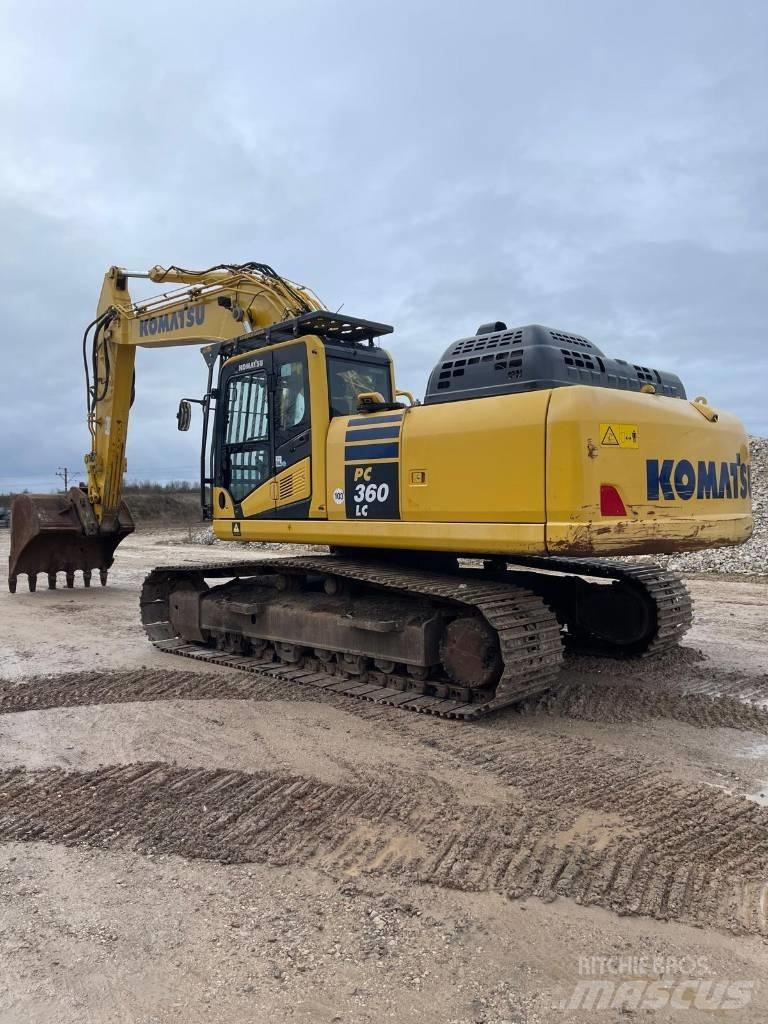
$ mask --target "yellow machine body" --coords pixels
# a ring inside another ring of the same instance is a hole
[[[228,540],[291,542],[345,548],[505,556],[627,554],[682,551],[744,542],[752,530],[749,454],[746,433],[737,419],[704,403],[656,393],[652,384],[592,386],[578,382],[557,387],[535,379],[488,397],[448,397],[447,391],[433,393],[423,406],[395,388],[393,360],[374,342],[392,327],[329,312],[310,290],[286,280],[265,264],[219,265],[202,271],[157,267],[138,275],[114,266],[106,273],[96,316],[84,338],[91,450],[86,454],[87,486],[51,501],[44,496],[16,502],[8,579],[13,591],[18,574],[26,574],[33,590],[37,572],[46,573],[51,587],[62,570],[69,586],[79,569],[87,583],[96,568],[104,584],[117,545],[133,528],[122,498],[128,424],[134,389],[135,348],[202,345],[209,371],[208,391],[202,400],[201,497],[217,537]],[[134,276],[173,286],[170,291],[138,303],[132,300],[127,283]],[[470,338],[460,344],[489,346],[460,365],[494,361],[492,333],[482,342]],[[500,367],[507,382],[520,380],[520,350]],[[555,332],[560,344],[591,346],[589,341]],[[191,406],[186,399],[179,411],[179,427],[188,428]],[[589,374],[581,354],[565,351],[566,358]],[[91,357],[86,342],[92,328]]]
[[[311,413],[311,450],[307,457],[263,483],[237,505],[225,488],[216,488],[213,502],[215,535],[223,540],[276,541],[361,548],[513,555],[555,554],[576,556],[684,551],[743,542],[752,532],[749,453],[746,433],[737,418],[696,401],[579,385],[442,404],[407,406],[403,409],[330,417],[325,348],[320,339],[309,336],[283,345],[306,345]],[[293,503],[309,499],[308,513],[298,518],[283,517]],[[255,353],[244,353],[229,362],[247,365]]]

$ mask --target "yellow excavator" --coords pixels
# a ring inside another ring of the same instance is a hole
[[[513,328],[498,320],[449,345],[432,372],[423,402],[396,387],[392,358],[378,343],[393,330],[388,325],[328,311],[310,290],[290,282],[265,264],[251,263],[192,271],[173,266],[135,275],[115,266],[106,274],[97,312],[83,339],[91,451],[86,456],[87,484],[61,495],[18,495],[13,504],[9,579],[11,592],[24,574],[32,591],[41,572],[54,588],[60,571],[71,588],[79,570],[87,587],[95,570],[104,585],[119,542],[135,528],[121,496],[136,347],[201,346],[209,380],[202,400],[201,495],[203,514],[220,540],[328,546],[330,554],[160,567],[148,574],[141,595],[141,615],[149,638],[160,650],[439,716],[469,720],[556,686],[564,647],[615,657],[643,657],[670,650],[691,625],[691,601],[681,579],[651,563],[605,557],[685,551],[744,542],[752,531],[749,447],[741,422],[698,397],[690,401],[678,376],[608,356],[581,335],[535,325]],[[132,277],[146,278],[172,289],[138,304],[127,290]],[[189,429],[193,399],[182,399],[177,413],[178,429]]]

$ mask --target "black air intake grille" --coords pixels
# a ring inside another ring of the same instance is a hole
[[[685,391],[679,378],[673,374],[607,357],[596,345],[581,336],[536,325],[491,331],[485,334],[462,338],[450,345],[430,376],[425,399],[426,404],[527,392],[573,385],[582,385],[638,392],[645,384],[653,384],[658,394],[675,398],[685,398]]]
[[[596,348],[588,339],[578,336],[554,330],[549,331],[551,336],[555,341],[573,346],[581,347],[586,349],[593,350]]]
[[[639,379],[644,382],[655,384],[660,382],[659,374],[656,371],[649,368],[633,364],[638,378]]]
[[[453,349],[453,355],[462,355],[467,353],[491,350],[508,349],[511,345],[522,342],[522,328],[518,330],[496,333],[479,337],[475,336],[458,342]]]

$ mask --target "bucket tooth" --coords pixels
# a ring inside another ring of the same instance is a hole
[[[104,569],[100,569],[99,573],[101,586],[106,586],[108,581],[108,570]]]
[[[80,488],[71,488],[66,494],[50,495],[19,495],[13,500],[11,522],[11,544],[8,579],[10,592],[15,593],[18,575],[27,575],[29,580],[39,574],[47,575],[49,588],[56,589],[56,573],[64,572],[67,588],[73,587],[76,572],[82,571],[85,585],[90,585],[92,572],[98,569],[102,584],[106,585],[107,573],[112,564],[116,547],[135,528],[127,505],[121,504],[118,514],[108,528],[100,527],[87,496]]]
[[[37,573],[29,573],[27,576],[28,584],[28,588],[30,592],[35,592],[37,584]]]

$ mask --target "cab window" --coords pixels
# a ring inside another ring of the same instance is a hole
[[[331,357],[328,361],[330,416],[349,415],[357,412],[358,395],[367,392],[380,392],[388,403],[392,401],[390,368],[388,363],[368,363],[363,361]]]
[[[288,432],[301,425],[307,420],[307,393],[305,375],[305,362],[302,358],[281,363],[278,369],[276,403],[277,429],[278,433]]]
[[[238,375],[230,380],[227,391],[227,416],[225,441],[227,445],[251,443],[266,440],[269,435],[267,379],[264,373]]]
[[[224,435],[224,482],[234,501],[239,502],[272,476],[269,425],[269,397],[267,375],[263,372],[249,374],[240,374],[230,379],[226,392],[226,425]]]
[[[230,452],[228,464],[228,489],[234,502],[239,502],[272,476],[271,460],[268,449],[257,449],[235,449]]]

